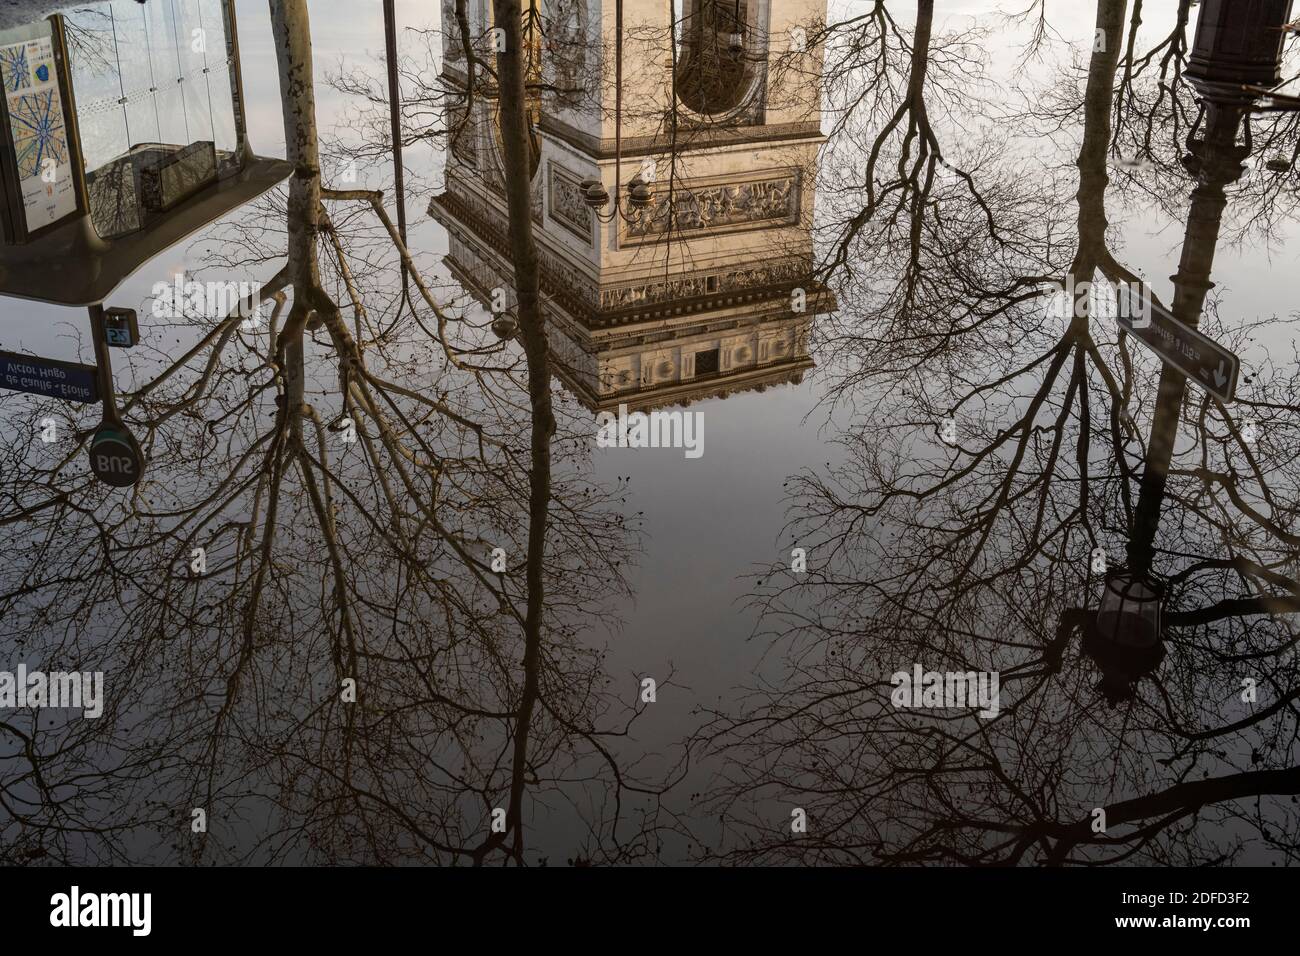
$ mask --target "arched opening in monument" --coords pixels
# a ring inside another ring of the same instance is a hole
[[[529,171],[530,179],[535,177],[540,166],[541,148],[541,141],[538,129],[541,115],[540,98],[529,95],[526,105],[526,113],[528,125]],[[504,157],[504,149],[501,131],[499,110],[494,103],[492,108],[493,126],[493,134],[498,157]]]
[[[741,105],[752,88],[755,74],[754,61],[758,0],[673,0],[674,34],[676,49],[675,83],[678,99],[693,112],[710,116],[728,113]]]

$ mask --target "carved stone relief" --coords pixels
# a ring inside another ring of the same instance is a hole
[[[722,232],[731,232],[788,225],[798,222],[800,207],[800,185],[797,170],[741,182],[704,184],[682,183],[675,186],[670,204],[666,187],[659,188],[650,207],[626,226],[624,241],[628,244],[662,241],[670,236],[686,239]]]
[[[579,187],[580,180],[576,175],[552,161],[549,165],[549,208],[552,219],[584,241],[589,246],[593,244],[592,230],[593,212],[584,202]]]

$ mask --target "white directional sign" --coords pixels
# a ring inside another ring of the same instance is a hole
[[[1226,402],[1233,400],[1238,377],[1240,364],[1237,356],[1195,329],[1181,322],[1165,308],[1151,298],[1149,288],[1137,293],[1127,285],[1121,284],[1116,287],[1118,297],[1145,296],[1144,302],[1127,302],[1127,308],[1119,308],[1117,320],[1125,330],[1157,354],[1161,359],[1184,373],[1187,378]],[[1151,321],[1141,328],[1125,316],[1140,315],[1149,303]]]

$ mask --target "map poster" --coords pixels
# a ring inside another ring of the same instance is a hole
[[[77,200],[52,39],[46,36],[0,46],[0,77],[3,81],[20,189],[29,233],[54,223],[76,210]]]

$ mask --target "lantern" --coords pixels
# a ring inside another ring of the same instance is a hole
[[[0,33],[0,70],[5,88],[0,104],[0,172],[3,182],[0,223],[0,294],[67,305],[101,303],[127,276],[173,243],[253,199],[290,175],[288,162],[255,156],[247,142],[233,0],[162,0],[144,5],[130,0],[110,0]]]
[[[651,205],[653,198],[653,194],[651,188],[639,175],[628,182],[628,196],[630,205],[636,209],[644,209]]]
[[[584,180],[579,187],[585,203],[593,209],[601,209],[609,203],[609,194],[603,184],[596,180]]]
[[[1206,0],[1199,14],[1195,39],[1185,74],[1205,97],[1226,101],[1243,99],[1242,87],[1271,88],[1281,83],[1282,50],[1286,35],[1283,28],[1290,16],[1292,0]]]
[[[516,319],[512,316],[503,313],[498,315],[492,320],[491,325],[492,331],[499,339],[506,340],[513,338],[518,330],[518,324]]]
[[[1100,609],[1088,622],[1084,637],[1084,650],[1097,664],[1102,674],[1096,689],[1104,695],[1111,706],[1131,698],[1137,682],[1154,671],[1165,655],[1162,639],[1162,608],[1164,597],[1162,586],[1149,578],[1117,570],[1107,574]]]

